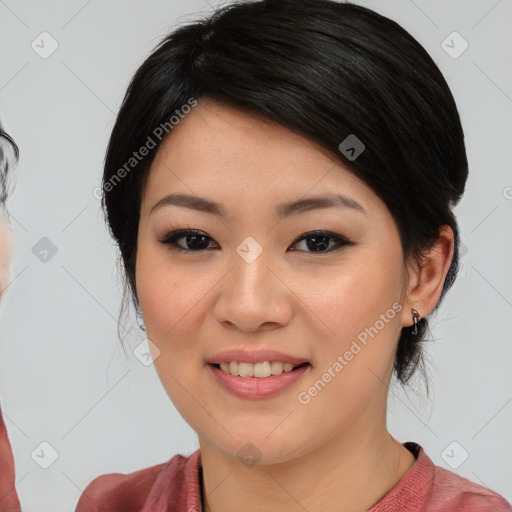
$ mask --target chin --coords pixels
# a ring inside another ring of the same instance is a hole
[[[280,434],[275,431],[269,435],[266,434],[273,430],[265,428],[264,433],[253,436],[247,434],[247,432],[238,434],[233,433],[233,437],[224,434],[223,439],[213,440],[214,448],[230,457],[236,458],[241,462],[248,467],[271,465],[287,462],[295,459],[303,455],[309,450],[305,448],[307,443],[302,444],[296,436]]]

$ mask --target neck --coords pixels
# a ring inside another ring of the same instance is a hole
[[[353,512],[366,511],[393,488],[413,466],[415,458],[407,449],[391,436],[385,428],[377,432],[370,432],[355,428],[350,432],[341,433],[314,450],[294,459],[276,464],[245,466],[235,457],[227,455],[200,438],[201,457],[203,472],[203,512],[239,512],[241,504],[250,504],[251,510],[265,511],[277,509],[284,512]]]

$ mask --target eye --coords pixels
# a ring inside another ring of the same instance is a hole
[[[312,250],[307,252],[322,253],[330,252],[346,245],[353,245],[353,242],[350,241],[345,237],[326,231],[314,231],[303,235],[292,244],[295,245],[306,241],[310,241],[305,243],[305,247]],[[334,246],[329,245],[331,240],[335,242]],[[330,250],[324,250],[328,248]]]
[[[168,245],[170,249],[182,252],[199,252],[213,247],[208,247],[210,242],[214,240],[202,231],[189,229],[183,229],[181,230],[171,231],[158,241],[161,243]],[[305,246],[308,250],[298,250],[301,252],[326,253],[346,245],[354,245],[347,238],[327,231],[314,231],[303,235],[292,244],[293,246],[306,241]],[[177,242],[184,239],[184,246]],[[329,242],[334,241],[334,246]],[[291,250],[296,252],[296,249]]]
[[[158,241],[163,244],[168,245],[170,249],[185,252],[199,252],[208,248],[208,240],[212,240],[209,236],[198,230],[184,229],[170,232]],[[185,238],[185,247],[181,246],[177,241]]]

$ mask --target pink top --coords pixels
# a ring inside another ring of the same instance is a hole
[[[88,485],[81,496],[75,512],[202,512],[201,501],[202,473],[200,449],[186,457],[180,454],[174,456],[167,462],[127,474],[113,473],[99,476]],[[415,456],[416,462],[395,487],[370,508],[369,512],[512,512],[512,507],[502,496],[486,488],[434,464],[426,454],[421,446],[413,442],[407,442],[403,444]]]

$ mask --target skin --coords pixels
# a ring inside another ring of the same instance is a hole
[[[143,196],[138,234],[136,274],[137,292],[158,375],[175,407],[198,435],[202,460],[206,511],[233,512],[249,502],[253,512],[270,510],[322,512],[365,511],[395,486],[416,462],[413,456],[386,429],[386,400],[400,328],[412,325],[411,306],[425,316],[437,305],[453,254],[453,232],[445,225],[434,248],[420,263],[405,266],[397,226],[383,201],[366,185],[317,144],[279,125],[242,111],[202,99],[164,141],[155,158]],[[240,400],[218,386],[206,365],[206,359],[227,348],[270,348],[307,359],[312,365],[296,384],[270,399]],[[298,402],[298,393],[311,387],[365,329],[375,324],[396,302],[403,306],[308,404]],[[325,192],[341,192],[361,204],[367,213],[339,207],[311,210],[279,220],[274,213],[277,204]],[[178,192],[205,197],[225,205],[226,218],[171,204],[149,212],[164,195]],[[180,253],[159,242],[171,229],[199,229],[209,237],[208,249],[193,253],[194,242],[182,237],[177,243],[190,251]],[[315,253],[300,236],[313,230],[327,230],[347,238],[354,244],[336,247],[336,239],[326,239],[333,249]],[[249,265],[235,249],[249,235],[264,249],[261,255]],[[262,453],[256,465],[247,466],[236,454],[249,441]]]

